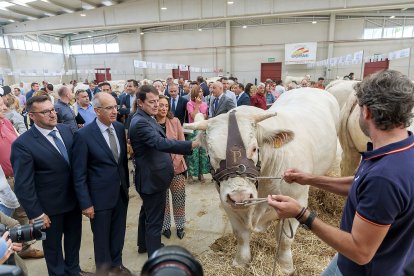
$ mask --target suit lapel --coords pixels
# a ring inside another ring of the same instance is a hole
[[[120,128],[114,124],[113,125],[115,129],[115,133],[116,132],[120,148],[120,154],[118,160],[118,164],[122,158],[126,153],[124,152],[126,140],[125,142],[123,138],[123,134],[122,132],[124,131],[123,128]]]
[[[91,123],[93,128],[92,135],[94,136],[95,140],[95,141],[99,143],[101,147],[114,162],[117,163],[116,160],[115,160],[111,150],[106,141],[101,131],[96,122],[96,118],[95,121],[94,121]]]
[[[38,143],[39,144],[45,148],[53,153],[57,158],[61,158],[65,163],[69,165],[61,154],[46,137],[34,126],[30,128],[30,131],[32,131],[33,136],[37,139]],[[62,138],[64,137],[61,134]]]
[[[161,127],[154,118],[150,116],[145,112],[141,109],[139,107],[138,112],[138,113],[148,121],[150,125],[164,137],[166,137],[166,136],[162,128]]]
[[[219,111],[221,106],[225,100],[225,97],[227,97],[223,94],[225,93],[223,93],[221,98],[220,98],[218,103],[216,112],[218,112]]]

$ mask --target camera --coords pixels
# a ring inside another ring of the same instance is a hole
[[[31,241],[32,240],[45,240],[46,238],[46,233],[42,231],[43,223],[43,221],[38,221],[33,224],[29,224],[20,226],[18,226],[8,229],[4,224],[0,224],[0,236],[1,236],[7,231],[9,231],[9,238],[10,238],[12,242],[18,242],[18,243]]]
[[[146,261],[142,269],[141,276],[203,276],[203,270],[201,264],[193,257],[191,253],[182,247],[178,246],[167,246],[159,249],[152,254],[151,258]]]

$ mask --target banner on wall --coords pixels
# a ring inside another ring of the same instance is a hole
[[[302,42],[304,43],[286,44],[285,45],[285,64],[305,64],[312,63],[316,61],[317,43],[315,42]]]

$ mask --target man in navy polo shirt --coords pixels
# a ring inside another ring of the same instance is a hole
[[[362,160],[355,177],[336,178],[323,176],[316,176],[293,169],[286,171],[284,175],[285,181],[314,186],[344,196],[348,196],[341,221],[340,230],[317,219],[314,213],[305,209],[294,199],[280,195],[268,196],[268,203],[275,208],[280,218],[296,217],[305,228],[309,229],[338,252],[322,275],[403,275],[403,269],[414,257],[414,135],[405,129],[410,125],[414,103],[414,85],[409,78],[396,71],[386,70],[370,76],[355,86],[361,116],[359,120],[361,129],[372,141],[368,147],[368,151],[362,154]]]

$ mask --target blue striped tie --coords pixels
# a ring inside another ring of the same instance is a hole
[[[58,138],[56,134],[56,130],[52,130],[49,134],[53,139],[61,154],[68,164],[69,164],[69,159],[67,151],[65,146],[61,139]]]

